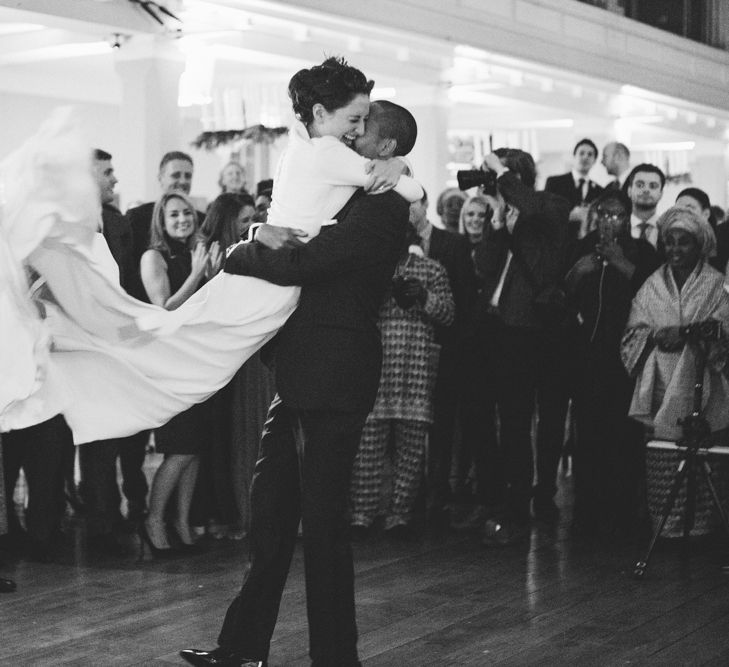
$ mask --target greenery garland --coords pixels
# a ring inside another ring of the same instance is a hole
[[[247,140],[257,144],[264,143],[272,143],[281,136],[288,133],[288,127],[281,127],[269,128],[260,124],[240,130],[227,130],[204,132],[191,142],[192,146],[208,150],[212,150],[218,147],[223,146],[242,140]]]

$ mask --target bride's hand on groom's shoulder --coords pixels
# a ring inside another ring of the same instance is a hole
[[[371,177],[364,189],[369,194],[381,194],[395,187],[399,181],[401,175],[407,170],[407,166],[404,161],[398,158],[390,158],[386,160],[372,160],[366,165],[365,170]]]
[[[256,234],[256,241],[269,248],[274,250],[284,248],[294,248],[304,245],[302,239],[308,235],[302,230],[294,228],[276,226],[269,224],[263,224],[259,228]]]

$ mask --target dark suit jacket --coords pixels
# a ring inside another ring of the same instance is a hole
[[[257,243],[239,245],[226,260],[224,270],[229,273],[255,276],[277,284],[303,286],[299,306],[279,333],[275,355],[276,386],[281,397],[288,406],[298,409],[321,409],[369,412],[374,402],[379,384],[382,354],[378,314],[405,242],[409,207],[405,200],[393,192],[366,197],[359,191],[336,217],[339,223],[322,229],[319,235],[301,248],[272,250]]]
[[[571,249],[569,242],[568,219],[570,208],[565,199],[545,191],[536,191],[524,185],[514,173],[506,172],[498,180],[498,186],[505,200],[518,208],[519,214],[511,234],[505,228],[490,232],[476,251],[476,262],[479,272],[483,277],[483,290],[479,300],[478,313],[480,317],[489,310],[489,303],[497,286],[511,248],[516,248],[522,259],[529,268],[538,289],[559,282],[563,277]],[[542,324],[535,312],[533,305],[535,290],[520,261],[513,257],[506,275],[498,307],[501,318],[508,326],[532,328],[541,328]]]
[[[133,241],[132,259],[134,270],[128,291],[133,297],[146,302],[150,302],[142,283],[140,273],[140,258],[149,247],[151,222],[154,208],[156,202],[148,202],[137,207],[128,210],[126,216],[132,229]],[[199,225],[203,224],[205,217],[204,213],[197,211]]]
[[[715,228],[715,233],[717,244],[717,256],[709,259],[709,263],[718,270],[723,273],[725,272],[729,261],[729,223],[722,223]]]
[[[135,268],[133,257],[133,236],[130,224],[126,217],[122,215],[120,211],[113,206],[105,203],[102,208],[103,234],[111,253],[119,268],[120,284],[125,291],[129,291]]]
[[[445,268],[448,277],[456,308],[455,319],[451,327],[436,326],[436,338],[441,345],[453,344],[457,341],[462,330],[470,315],[475,298],[476,290],[476,281],[469,242],[465,236],[446,231],[433,226],[431,233],[428,257],[437,261]]]
[[[581,192],[575,186],[574,180],[571,172],[561,175],[548,177],[545,186],[545,191],[564,197],[570,204],[570,209],[583,203],[590,203],[596,199],[604,189],[590,180],[588,183],[588,191],[584,202],[582,201]]]

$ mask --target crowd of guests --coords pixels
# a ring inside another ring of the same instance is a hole
[[[113,555],[127,554],[125,533],[139,533],[140,548],[146,544],[156,556],[172,555],[193,547],[202,531],[216,538],[243,539],[248,528],[248,495],[262,426],[273,392],[272,374],[256,354],[240,369],[230,383],[209,400],[182,413],[154,431],[74,447],[71,433],[61,415],[32,427],[2,434],[3,469],[0,540],[2,550],[40,561],[51,560],[60,543],[62,520],[69,509],[83,515],[88,550]],[[164,154],[159,167],[160,199],[120,212],[114,204],[116,180],[111,154],[98,148],[93,155],[92,165],[102,208],[101,231],[117,267],[120,286],[135,298],[172,310],[180,306],[221,268],[223,250],[243,238],[253,222],[265,222],[273,185],[270,180],[259,183],[254,197],[245,190],[243,166],[233,162],[223,167],[220,178],[221,193],[202,214],[189,198],[194,166],[191,156],[177,151]],[[150,448],[164,456],[149,486],[144,468]],[[19,516],[13,500],[21,469],[25,480],[26,510]],[[76,485],[75,458],[77,452],[80,481]],[[121,494],[117,480],[117,464],[122,477]]]
[[[729,425],[729,385],[724,374],[726,351],[723,329],[699,342],[685,332],[711,321],[729,327],[729,303],[722,274],[729,259],[729,227],[701,189],[686,187],[663,216],[656,213],[667,180],[659,167],[647,163],[630,168],[629,148],[613,141],[602,149],[602,163],[614,180],[604,188],[589,178],[600,151],[586,138],[575,145],[571,172],[548,178],[544,190],[536,190],[536,166],[528,152],[501,148],[486,158],[483,168],[495,176],[495,184],[466,192],[449,187],[436,198],[437,226],[428,219],[428,194],[410,206],[411,232],[380,313],[384,365],[377,400],[366,424],[351,480],[352,530],[356,539],[369,539],[380,521],[387,535],[413,538],[418,508],[437,527],[477,531],[485,545],[506,546],[526,539],[532,519],[555,523],[562,509],[556,503],[558,467],[567,443],[574,470],[574,534],[609,539],[637,536],[647,521],[645,443],[648,437],[680,439],[677,419],[691,412],[697,354],[707,353],[704,407],[711,432],[720,436]],[[80,485],[76,488],[72,436],[61,415],[39,425],[3,434],[1,448],[0,539],[7,549],[38,560],[52,559],[67,501],[84,511],[88,547],[111,555],[125,554],[122,533],[134,531],[157,558],[197,549],[202,532],[216,538],[243,539],[249,526],[248,497],[266,410],[275,392],[273,372],[256,354],[213,398],[184,412],[153,432],[78,446]],[[246,190],[244,167],[232,161],[220,173],[221,193],[203,214],[189,197],[194,163],[185,152],[166,153],[159,166],[160,198],[122,213],[114,206],[116,179],[110,153],[96,149],[92,160],[102,206],[102,231],[118,269],[120,286],[132,296],[174,311],[220,270],[225,249],[245,237],[252,222],[265,222],[273,182],[259,182],[254,196]],[[29,495],[23,523],[13,509],[13,494],[22,468]],[[151,445],[164,457],[149,487],[143,467]],[[12,582],[0,579],[0,590],[10,590]],[[117,482],[117,460],[122,479],[121,494]]]

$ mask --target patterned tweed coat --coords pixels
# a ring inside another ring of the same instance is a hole
[[[380,311],[380,324],[383,346],[382,372],[378,394],[370,419],[397,419],[428,422],[432,422],[432,397],[438,366],[440,346],[434,342],[434,324],[449,325],[453,322],[455,310],[453,298],[445,269],[439,262],[410,253],[398,266],[395,274],[418,279],[427,291],[427,298],[423,307],[418,303],[405,310],[397,305],[390,289]]]

